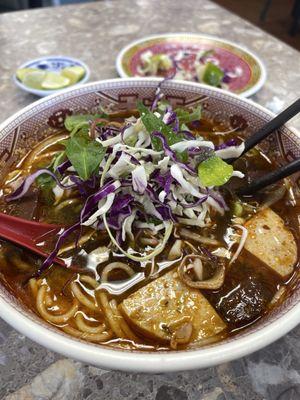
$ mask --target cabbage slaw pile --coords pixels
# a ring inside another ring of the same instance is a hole
[[[76,231],[80,233],[82,226],[88,226],[98,230],[106,230],[113,244],[130,259],[137,261],[149,260],[162,252],[172,232],[175,223],[202,228],[211,225],[211,212],[223,215],[227,206],[219,190],[232,177],[244,178],[242,174],[223,160],[239,156],[244,151],[244,144],[237,145],[233,140],[220,146],[216,146],[210,141],[205,140],[200,136],[194,136],[188,127],[190,122],[199,121],[201,117],[201,106],[191,109],[173,109],[171,105],[164,100],[160,85],[157,90],[153,105],[148,108],[141,102],[136,103],[140,116],[127,118],[122,126],[115,124],[103,113],[95,115],[74,115],[66,117],[65,126],[70,133],[70,138],[62,142],[65,149],[54,158],[48,168],[41,169],[28,176],[14,192],[6,197],[7,201],[14,201],[24,196],[35,181],[39,185],[50,184],[57,199],[67,190],[76,190],[84,202],[77,222],[60,233],[55,247],[38,272],[40,273],[50,266],[68,236]],[[134,233],[140,229],[149,229],[161,240],[155,249],[147,246],[142,253],[128,246],[129,242],[134,243]]]
[[[167,53],[154,53],[150,50],[147,50],[141,54],[140,61],[141,63],[137,69],[139,76],[160,76],[173,71],[173,79],[179,79],[199,82],[207,84],[211,86],[228,89],[228,86],[233,80],[242,76],[243,72],[240,66],[237,66],[230,71],[221,67],[219,60],[213,49],[209,49],[201,50],[196,52],[192,50],[186,49],[169,54]]]

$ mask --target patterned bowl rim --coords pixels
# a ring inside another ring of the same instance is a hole
[[[157,352],[152,352],[121,350],[76,340],[61,333],[50,329],[15,309],[10,303],[0,296],[0,315],[4,320],[18,331],[41,345],[53,351],[89,364],[111,370],[118,370],[136,372],[158,373],[190,370],[209,367],[227,362],[250,354],[274,342],[294,328],[300,321],[300,302],[297,303],[277,319],[247,335],[239,337],[227,343],[219,343],[211,347],[185,351]],[[96,89],[105,85],[119,84],[124,88],[134,82],[141,84],[158,83],[162,80],[158,78],[129,78],[125,79],[112,79],[89,83],[77,88],[70,88],[62,93],[58,93],[37,101],[24,108],[9,118],[0,125],[0,132],[11,123],[18,118],[25,115],[33,109],[52,99],[59,99],[67,93],[73,93],[80,94],[80,91],[90,88]],[[237,95],[214,88],[210,88],[211,93],[219,93],[231,100],[245,103],[252,109],[256,109],[268,115],[272,118],[275,114],[250,100],[244,99]],[[198,88],[208,90],[206,85],[177,80],[172,82],[172,86]],[[300,132],[294,131],[299,138],[300,147]]]
[[[213,40],[229,45],[249,54],[256,62],[260,69],[260,77],[256,84],[249,88],[239,94],[239,96],[244,97],[250,97],[262,88],[266,81],[267,77],[267,72],[266,67],[264,63],[258,56],[258,55],[251,51],[246,47],[229,40],[216,36],[199,33],[183,32],[179,32],[177,33],[165,33],[154,35],[150,35],[133,41],[121,49],[117,56],[115,65],[118,73],[122,78],[129,78],[132,76],[127,74],[123,67],[123,59],[128,50],[135,46],[140,44],[149,40],[164,38],[171,38],[181,36],[188,36],[194,38],[201,38]],[[209,85],[206,86],[210,87]]]
[[[15,85],[24,91],[35,95],[41,97],[45,97],[54,94],[60,93],[70,88],[74,88],[85,83],[89,80],[90,76],[90,70],[87,64],[82,61],[82,60],[72,57],[60,55],[52,55],[50,56],[46,56],[33,59],[27,61],[18,67],[17,69],[25,68],[29,65],[35,62],[48,60],[55,59],[64,59],[78,64],[84,68],[85,74],[81,80],[74,84],[64,89],[50,90],[42,90],[31,88],[27,86],[20,82],[15,73],[12,78]]]

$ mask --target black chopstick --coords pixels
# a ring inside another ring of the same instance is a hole
[[[290,163],[261,177],[257,179],[252,183],[247,186],[238,188],[236,192],[238,196],[239,195],[245,196],[246,195],[250,195],[270,185],[275,183],[280,180],[296,172],[300,171],[300,157]]]
[[[229,163],[232,163],[264,139],[271,133],[279,128],[293,117],[300,112],[300,97],[292,104],[287,108],[270,121],[263,126],[260,130],[250,136],[245,142],[245,148],[243,152],[239,157],[230,159],[231,160],[225,160]]]

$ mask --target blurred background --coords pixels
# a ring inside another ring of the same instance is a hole
[[[256,25],[297,49],[300,50],[300,0],[214,0],[215,2]],[[89,2],[89,0],[0,0],[0,12],[6,12],[38,7],[63,6],[61,5],[84,3]],[[114,0],[118,2],[123,0]]]

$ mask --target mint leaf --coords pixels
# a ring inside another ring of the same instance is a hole
[[[208,62],[204,71],[203,76],[202,78],[203,82],[209,85],[217,87],[221,86],[221,82],[224,76],[224,72],[217,66],[214,64],[210,62]]]
[[[90,139],[87,133],[81,131],[74,134],[67,142],[65,151],[68,158],[78,174],[83,180],[88,180],[97,170],[101,162],[104,157],[106,149],[99,143],[94,140]]]
[[[215,186],[220,186],[224,184],[231,178],[233,171],[232,165],[228,164],[219,157],[213,156],[200,163],[198,167],[198,176],[202,185],[206,187]]]
[[[70,133],[71,131],[73,135],[74,134],[80,130],[82,130],[86,132],[88,132],[89,128],[89,121],[92,121],[99,118],[107,118],[108,116],[104,113],[101,114],[87,114],[75,115],[67,116],[64,122],[65,127]]]
[[[179,123],[182,128],[183,123],[184,124],[186,124],[195,121],[199,121],[201,118],[202,109],[201,104],[190,111],[186,109],[180,108],[176,109],[175,112],[176,113],[179,120]]]

